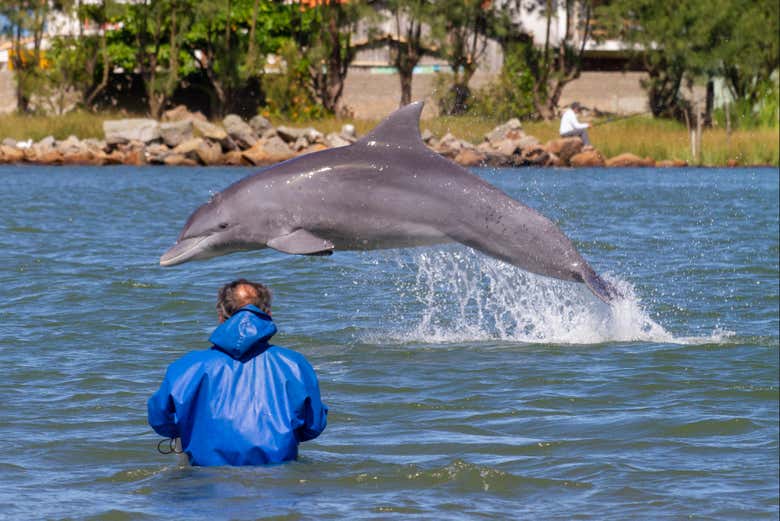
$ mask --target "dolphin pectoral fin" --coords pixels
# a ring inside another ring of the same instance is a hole
[[[327,240],[317,236],[304,229],[299,229],[291,233],[275,238],[267,242],[267,246],[278,251],[289,254],[308,255],[330,255],[335,248],[334,244]]]

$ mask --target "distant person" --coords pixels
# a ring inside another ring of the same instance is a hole
[[[271,293],[261,284],[239,279],[219,289],[217,305],[219,325],[209,338],[213,345],[210,349],[191,352],[170,365],[160,388],[148,401],[148,422],[157,433],[168,438],[180,438],[181,448],[187,455],[191,464],[200,466],[269,464],[297,459],[299,443],[315,438],[325,430],[328,410],[321,400],[317,377],[312,367],[302,354],[268,343],[277,330],[271,318]]]
[[[577,114],[581,112],[581,106],[579,102],[575,101],[570,106],[562,115],[559,132],[561,137],[579,137],[585,146],[590,147],[591,145],[586,128],[587,129],[591,126],[586,123],[580,123],[577,118]]]

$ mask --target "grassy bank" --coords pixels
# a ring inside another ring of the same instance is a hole
[[[650,117],[633,117],[614,121],[594,120],[595,125],[589,132],[593,144],[606,157],[612,157],[625,152],[630,152],[642,157],[649,156],[657,160],[670,159],[682,159],[692,165],[697,163],[691,155],[691,140],[685,125],[672,120],[657,120]],[[709,166],[722,166],[733,160],[742,165],[780,165],[780,129],[774,128],[735,130],[729,135],[721,128],[703,130],[701,164]],[[443,117],[421,121],[421,128],[429,130],[440,137],[449,132],[461,139],[477,144],[483,140],[485,134],[504,121],[463,115],[463,117]],[[327,118],[322,120],[293,124],[293,126],[313,126],[325,133],[338,131],[344,123],[354,123],[359,136],[368,131],[379,121],[358,120],[354,121],[335,118]],[[523,126],[526,133],[535,136],[543,143],[558,137],[559,121],[544,122],[525,122]],[[274,124],[291,124],[283,121],[274,121]]]
[[[0,115],[0,141],[5,138],[12,138],[18,141],[31,139],[37,141],[50,135],[59,140],[66,139],[69,135],[74,135],[81,139],[92,138],[102,139],[103,135],[102,125],[104,120],[118,119],[129,116],[106,112],[99,113],[79,112],[71,112],[61,116],[41,116],[19,115],[14,113]]]
[[[590,132],[592,143],[608,158],[624,152],[630,152],[643,157],[649,156],[657,160],[668,159],[683,159],[695,165],[690,146],[690,137],[684,125],[674,121],[637,117],[596,125]],[[702,164],[712,166],[726,165],[729,160],[734,160],[743,165],[769,164],[780,165],[780,129],[734,130],[729,137],[724,129],[704,130],[702,138]],[[103,138],[102,124],[104,120],[134,117],[115,113],[97,113],[74,112],[58,117],[0,115],[0,140],[8,137],[18,140],[32,139],[36,141],[50,135],[63,140],[72,134],[80,138]],[[475,143],[481,142],[485,134],[503,121],[468,116],[464,117],[444,117],[423,121],[421,127],[441,136],[449,132],[462,139]],[[274,125],[312,126],[324,133],[338,131],[346,123],[354,124],[359,136],[367,132],[379,121],[326,118],[321,120],[293,123],[277,120],[273,121]],[[558,121],[545,122],[529,122],[524,124],[525,131],[544,142],[557,137]]]

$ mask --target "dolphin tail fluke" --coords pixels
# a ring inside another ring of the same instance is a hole
[[[623,298],[623,294],[613,285],[591,270],[591,271],[584,276],[584,282],[593,293],[605,303],[610,304],[615,301]]]

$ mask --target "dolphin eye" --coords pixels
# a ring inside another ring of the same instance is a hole
[[[220,229],[225,229],[229,227],[229,224],[227,223],[221,223],[219,226]]]

